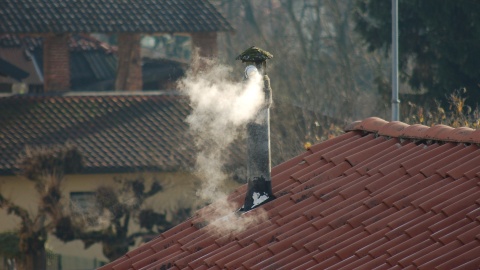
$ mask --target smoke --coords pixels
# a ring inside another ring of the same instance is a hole
[[[198,150],[196,162],[196,173],[201,180],[201,187],[196,194],[203,200],[215,203],[209,206],[214,208],[208,215],[204,217],[217,233],[225,233],[240,230],[245,226],[252,223],[252,218],[258,220],[259,216],[249,215],[250,218],[237,218],[233,213],[239,209],[237,205],[230,204],[227,200],[227,194],[220,188],[228,178],[228,174],[222,170],[228,155],[232,148],[232,142],[244,133],[246,124],[253,120],[263,105],[265,100],[262,83],[262,76],[258,74],[245,81],[229,79],[233,68],[216,63],[212,60],[198,59],[193,61],[201,61],[201,71],[194,69],[199,66],[197,62],[192,65],[194,68],[188,72],[185,78],[180,81],[180,88],[189,97],[192,109],[191,115],[186,118],[194,138]]]

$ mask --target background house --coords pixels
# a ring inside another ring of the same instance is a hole
[[[192,171],[195,161],[195,146],[184,118],[190,113],[189,100],[175,92],[134,92],[105,92],[103,93],[70,93],[62,95],[5,95],[0,97],[0,188],[3,195],[28,210],[35,211],[38,201],[38,197],[31,181],[16,175],[18,158],[25,152],[26,147],[50,147],[68,142],[77,146],[84,158],[84,166],[80,174],[68,175],[63,190],[63,196],[68,201],[81,204],[85,200],[94,200],[93,193],[99,185],[112,185],[115,177],[125,178],[143,175],[148,180],[154,179],[159,181],[164,189],[148,203],[158,213],[166,213],[168,220],[172,218],[171,213],[183,208],[196,209],[204,204],[195,197],[198,182]],[[85,251],[80,241],[64,244],[50,236],[47,245],[55,253],[71,256],[96,258],[106,261],[98,244]],[[0,227],[2,231],[16,229],[20,220],[2,210],[0,214]],[[231,154],[233,163],[243,160],[243,152],[236,151]],[[233,180],[224,187],[230,189],[239,184]]]
[[[0,148],[0,178],[2,194],[31,211],[35,211],[36,199],[31,182],[16,175],[16,162],[26,147],[48,147],[69,142],[76,144],[85,158],[84,170],[79,175],[68,175],[64,195],[67,200],[79,202],[101,184],[112,183],[114,177],[122,176],[127,177],[142,174],[161,182],[165,191],[149,203],[159,211],[184,207],[198,207],[192,199],[196,182],[191,172],[194,145],[186,129],[185,117],[190,109],[185,98],[174,92],[158,92],[164,89],[173,90],[173,82],[184,73],[188,63],[176,60],[160,59],[149,54],[142,58],[140,39],[145,35],[180,34],[188,40],[182,43],[198,49],[201,56],[210,57],[217,55],[217,32],[234,30],[223,16],[207,1],[179,0],[173,1],[151,0],[145,1],[44,1],[20,2],[7,0],[0,3],[0,58],[14,62],[23,73],[16,77],[23,80],[20,88],[14,87],[21,95],[9,94],[14,82],[8,78],[11,74],[0,73],[2,92],[9,92],[0,97]],[[104,259],[98,244],[84,251],[81,243],[77,241],[65,245],[51,237],[47,247],[54,252],[66,255]],[[14,229],[18,220],[2,211],[0,226],[1,231]],[[90,33],[103,34],[117,39],[117,48],[108,45],[89,35]],[[132,93],[114,91],[106,93],[98,90],[141,90],[146,88],[153,91]],[[236,187],[236,181],[229,184]]]

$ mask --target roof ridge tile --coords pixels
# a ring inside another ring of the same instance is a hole
[[[398,138],[402,136],[405,128],[409,127],[409,125],[405,123],[396,121],[392,121],[384,125],[378,130],[378,134],[382,136],[394,137]]]
[[[375,117],[367,118],[361,121],[357,121],[350,124],[344,129],[346,132],[353,131],[361,131],[369,133],[376,133],[382,136],[411,139],[416,140],[426,140],[459,142],[472,143],[480,143],[480,132],[467,127],[453,128],[445,125],[439,124],[432,127],[417,124],[413,125],[409,125],[401,122],[386,122],[385,120]]]
[[[388,123],[388,122],[380,118],[376,117],[371,117],[363,120],[354,122],[348,125],[343,129],[346,131],[356,131],[360,130],[365,131],[377,133],[379,129]]]

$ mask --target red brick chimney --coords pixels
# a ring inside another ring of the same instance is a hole
[[[69,34],[52,34],[44,37],[43,59],[44,87],[44,92],[66,91],[70,89],[70,60],[68,42]]]
[[[137,33],[123,33],[118,35],[118,62],[115,86],[115,90],[120,90],[135,91],[142,90],[143,85],[142,74],[141,45],[140,46],[141,35]]]

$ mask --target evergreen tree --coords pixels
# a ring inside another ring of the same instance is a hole
[[[399,54],[401,77],[406,82],[415,90],[426,89],[429,97],[445,101],[446,95],[458,89],[466,89],[470,105],[474,105],[480,97],[480,39],[480,2],[473,0],[402,0],[398,2],[399,38]],[[367,0],[357,0],[355,14],[356,30],[366,42],[370,51],[384,50],[388,54],[391,44],[391,1]]]

